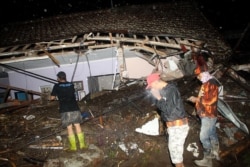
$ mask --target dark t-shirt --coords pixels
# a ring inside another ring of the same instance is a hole
[[[69,82],[62,82],[54,85],[53,90],[52,88],[51,96],[57,96],[59,101],[60,109],[59,107],[59,112],[67,112],[79,110],[79,107],[77,103],[75,95],[75,91],[73,83]]]
[[[171,121],[175,121],[175,120],[184,118],[187,116],[184,107],[183,101],[182,101],[180,93],[175,83],[171,82],[170,82],[160,91],[162,98],[163,99],[158,100],[156,104],[157,106],[161,111],[161,116],[163,120],[163,121],[167,122]]]

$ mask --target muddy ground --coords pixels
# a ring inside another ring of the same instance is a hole
[[[103,159],[97,162],[94,166],[111,167],[149,167],[172,166],[169,155],[164,125],[160,122],[160,134],[156,136],[152,136],[136,132],[135,129],[140,127],[148,121],[158,115],[158,111],[153,104],[149,94],[145,90],[145,85],[142,81],[129,86],[123,86],[117,91],[112,91],[106,90],[94,95],[86,96],[83,100],[79,101],[84,121],[82,127],[85,133],[87,143],[97,145],[104,153]],[[43,166],[46,161],[60,156],[65,153],[68,144],[66,130],[61,128],[60,123],[60,117],[58,111],[58,101],[48,103],[41,100],[38,100],[31,104],[23,107],[14,109],[10,108],[1,111],[0,119],[1,119],[0,125],[1,129],[0,136],[1,141],[0,146],[0,166],[11,166],[24,167]],[[219,115],[218,126],[217,131],[219,135],[221,150],[221,161],[213,160],[213,167],[228,166],[236,167],[241,166],[250,166],[249,136],[221,115]],[[202,151],[199,140],[199,130],[200,124],[199,120],[194,113],[194,106],[185,100],[191,95],[197,95],[200,84],[196,78],[188,77],[176,81],[181,92],[189,120],[190,130],[185,144],[184,161],[186,167],[190,167],[195,166],[193,160],[198,159],[202,157]],[[250,127],[249,102],[249,92],[243,87],[226,75],[223,75],[220,80],[224,87],[223,96],[240,120]],[[196,143],[198,147],[197,154],[193,151],[188,151],[188,147]],[[120,148],[121,143],[128,147],[127,152]]]

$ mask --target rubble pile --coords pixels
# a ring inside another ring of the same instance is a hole
[[[86,135],[86,141],[90,148],[72,153],[68,153],[65,151],[68,146],[67,135],[66,129],[61,128],[60,116],[58,110],[58,102],[56,101],[45,104],[40,101],[36,102],[15,110],[9,110],[6,108],[0,109],[1,128],[0,137],[1,141],[0,146],[0,166],[16,166],[20,167],[39,166],[67,166],[68,162],[88,166],[154,166],[171,165],[167,145],[167,136],[165,136],[165,128],[160,119],[157,109],[153,104],[153,100],[150,95],[145,89],[145,84],[139,82],[129,86],[124,87],[119,90],[106,90],[100,93],[93,95],[87,95],[79,104],[81,108],[83,119],[82,127]],[[248,148],[250,144],[249,135],[242,129],[236,126],[233,122],[221,115],[220,114],[217,126],[217,130],[219,135],[221,150],[221,160],[213,162],[215,167],[234,163],[238,164],[244,162],[236,161],[235,157]],[[187,96],[198,94],[199,84],[198,80],[188,77],[176,81],[182,95],[186,110],[188,114],[190,129],[185,145],[184,161],[187,166],[193,166],[193,160],[202,157],[202,153],[201,146],[199,142],[199,133],[200,123],[194,111],[194,106],[186,101]],[[224,100],[230,107],[239,120],[249,128],[250,124],[248,110],[249,112],[249,92],[228,75],[223,75],[218,78],[223,86],[223,93],[220,98]]]

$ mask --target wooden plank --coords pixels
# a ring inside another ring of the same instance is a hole
[[[20,101],[14,101],[12,102],[8,102],[0,104],[0,109],[2,109],[10,107],[19,106],[21,104]]]
[[[149,41],[151,40],[148,41],[144,39],[140,39],[126,38],[120,38],[112,37],[113,41],[117,41],[131,43],[145,44],[152,45],[160,46],[170,48],[176,49],[180,49],[180,48],[179,44],[175,44],[162,42],[152,41],[153,40]],[[110,37],[106,36],[107,37],[96,37],[88,38],[88,40],[92,40],[99,41],[110,41]]]
[[[35,44],[38,46],[46,53],[55,64],[59,67],[60,67],[60,62],[55,58],[54,57],[54,56],[45,50],[44,47],[43,47],[39,44]]]
[[[110,42],[113,47],[113,42],[112,33],[109,33],[110,41]]]
[[[5,85],[0,83],[0,88],[9,89],[19,91],[27,92],[27,93],[41,96],[43,94],[41,92],[37,92],[32,90],[23,89],[23,88],[14,87],[9,85]]]
[[[75,43],[75,42],[77,38],[77,36],[75,36],[73,37],[71,42],[74,43]]]
[[[156,50],[146,46],[140,46],[132,47],[126,46],[126,48],[129,48],[131,50],[143,50],[149,52],[153,54],[158,54],[160,56],[165,57],[168,55],[166,53],[158,50]]]
[[[65,39],[64,39],[60,41],[60,45],[62,45],[64,43]]]
[[[22,48],[23,51],[26,51],[29,46],[30,48],[31,44],[26,44],[28,45],[24,45]]]
[[[115,47],[113,46],[119,47],[119,44],[103,44],[105,45],[101,45],[89,46],[88,49],[97,49],[104,48]]]
[[[248,149],[250,146],[250,142],[249,140],[245,140],[241,142],[240,142],[237,144],[233,146],[228,149],[221,152],[220,155],[221,158],[224,158],[229,155],[233,153],[234,154],[238,154],[244,150]]]
[[[13,47],[11,47],[13,48],[9,51],[12,52],[16,50],[21,46],[18,45]]]

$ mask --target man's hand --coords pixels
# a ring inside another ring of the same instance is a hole
[[[52,101],[56,99],[56,96],[50,96],[49,100]]]
[[[198,97],[204,96],[204,90],[202,88],[199,92]]]
[[[161,98],[161,96],[159,90],[155,89],[151,89],[150,91],[154,97],[158,100],[162,99]]]
[[[190,96],[187,100],[191,102],[196,103],[198,100],[198,98],[193,96]]]

